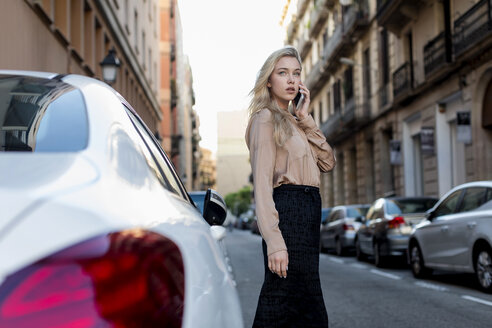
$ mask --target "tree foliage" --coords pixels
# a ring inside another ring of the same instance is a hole
[[[242,213],[248,210],[251,203],[251,187],[247,186],[236,192],[227,194],[225,197],[225,201],[227,206],[231,211],[234,215],[238,216]]]

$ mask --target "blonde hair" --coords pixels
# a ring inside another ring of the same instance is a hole
[[[267,59],[258,73],[254,87],[250,92],[250,96],[252,97],[248,110],[249,110],[249,120],[251,120],[256,113],[266,108],[272,113],[272,119],[274,127],[274,140],[278,146],[282,146],[288,138],[292,136],[292,127],[289,121],[289,117],[290,113],[280,108],[272,95],[270,90],[267,86],[269,79],[278,61],[284,57],[295,57],[301,66],[301,59],[296,49],[291,46],[286,46],[272,53]]]

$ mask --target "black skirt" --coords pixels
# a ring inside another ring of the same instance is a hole
[[[288,265],[287,278],[281,278],[269,270],[266,243],[262,242],[264,259],[265,273],[264,283],[261,290],[253,326],[253,328],[273,328],[328,327],[328,317],[323,298],[319,276],[319,247],[321,212],[321,200],[318,188],[309,186],[295,185],[282,185],[274,189],[273,196],[274,203],[279,215],[279,226],[287,247],[289,261]]]

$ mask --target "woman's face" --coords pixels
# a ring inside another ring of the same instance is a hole
[[[289,101],[293,100],[298,93],[301,73],[301,65],[295,57],[285,56],[280,59],[276,64],[267,84],[270,89],[273,96],[281,108],[286,109],[288,108]]]

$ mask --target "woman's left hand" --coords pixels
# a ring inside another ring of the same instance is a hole
[[[300,109],[295,109],[295,113],[297,117],[301,120],[308,116],[309,115],[309,111],[308,111],[310,103],[310,93],[308,89],[302,84],[300,82],[299,87],[299,92],[301,92],[304,96],[304,100],[302,105]]]

